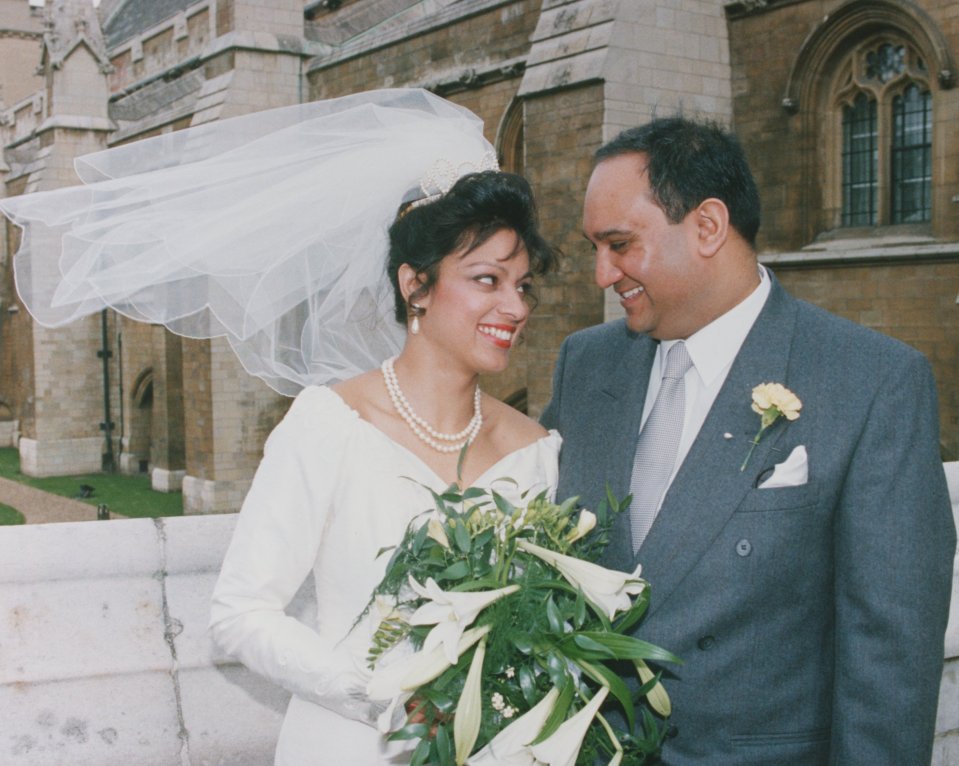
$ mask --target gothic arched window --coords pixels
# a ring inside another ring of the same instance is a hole
[[[842,122],[841,159],[841,226],[868,226],[927,222],[931,220],[932,202],[932,100],[927,69],[923,61],[910,46],[894,40],[880,39],[864,44],[854,51],[842,69],[837,97]]]

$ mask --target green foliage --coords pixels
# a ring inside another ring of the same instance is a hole
[[[182,495],[178,493],[163,493],[152,490],[149,477],[143,476],[130,476],[118,474],[86,474],[74,476],[37,478],[24,475],[19,471],[19,455],[15,448],[0,448],[0,477],[4,478],[60,496],[77,499],[94,507],[101,504],[107,505],[110,511],[134,518],[147,517],[176,516],[182,515]],[[94,492],[88,497],[82,497],[81,485],[92,487]]]

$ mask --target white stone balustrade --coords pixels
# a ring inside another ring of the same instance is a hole
[[[228,515],[47,524],[0,528],[0,763],[10,766],[263,766],[270,762],[288,694],[215,652],[208,635],[209,601],[216,576],[237,516]]]

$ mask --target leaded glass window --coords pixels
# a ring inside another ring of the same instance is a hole
[[[921,91],[916,85],[910,85],[902,95],[893,98],[893,139],[891,169],[892,173],[892,223],[909,223],[929,221],[931,217],[932,117],[932,102],[930,93]]]
[[[875,225],[876,221],[877,173],[877,135],[876,102],[860,92],[851,107],[845,107],[843,111],[843,226]]]
[[[884,225],[926,223],[932,218],[932,139],[933,99],[928,69],[913,47],[889,35],[866,42],[852,53],[840,73],[836,96],[841,125],[841,177],[833,189],[841,192],[840,224],[845,227],[867,227]]]

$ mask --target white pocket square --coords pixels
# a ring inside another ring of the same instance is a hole
[[[808,460],[806,448],[803,444],[795,447],[785,461],[775,465],[772,474],[758,485],[759,489],[801,486],[808,482]]]

